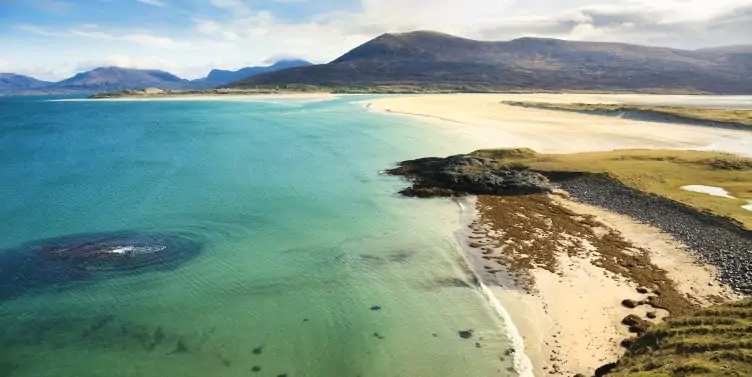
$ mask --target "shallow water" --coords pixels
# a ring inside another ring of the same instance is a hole
[[[512,360],[505,354],[510,344],[501,321],[472,281],[461,259],[453,233],[460,225],[457,204],[447,200],[409,200],[394,195],[405,183],[377,173],[398,161],[423,156],[466,152],[473,147],[404,119],[369,113],[346,98],[322,102],[286,101],[266,102],[47,102],[37,98],[1,98],[0,107],[0,268],[33,268],[39,259],[12,257],[40,249],[50,238],[125,232],[160,236],[176,234],[201,243],[201,250],[187,258],[170,256],[170,268],[137,268],[123,274],[95,274],[73,279],[25,274],[0,281],[0,291],[17,290],[0,301],[0,375],[31,376],[512,376]],[[473,329],[473,338],[462,339],[458,332]]]

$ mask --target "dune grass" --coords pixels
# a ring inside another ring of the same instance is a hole
[[[477,150],[474,155],[496,159],[503,165],[515,165],[541,171],[594,173],[605,174],[632,188],[679,202],[709,213],[734,220],[748,229],[752,229],[752,212],[742,208],[752,197],[752,159],[744,158],[729,154],[712,152],[664,150],[628,150],[567,154],[540,154],[528,149]],[[720,187],[730,192],[736,199],[731,199],[683,190],[681,187],[688,185],[702,185]]]
[[[557,110],[592,113],[610,113],[617,114],[627,112],[636,112],[649,113],[689,120],[698,121],[732,124],[752,127],[752,110],[744,109],[713,109],[684,107],[662,106],[645,106],[614,104],[586,104],[582,103],[568,104],[549,103],[526,101],[509,101],[503,103],[512,106],[518,106]]]
[[[715,306],[699,310],[691,314],[668,319],[665,323],[651,328],[636,340],[614,370],[607,375],[611,377],[644,377],[711,376],[752,376],[752,299],[739,302]]]

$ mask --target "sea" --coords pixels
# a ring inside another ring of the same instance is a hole
[[[56,97],[0,97],[0,377],[250,376],[304,377],[428,377],[517,376],[512,337],[500,309],[476,286],[456,238],[461,226],[461,205],[451,199],[407,199],[397,194],[408,182],[381,173],[401,160],[470,152],[473,144],[415,120],[371,112],[360,103],[373,97],[347,96],[316,100],[73,101]]]

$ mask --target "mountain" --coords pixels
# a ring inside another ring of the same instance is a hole
[[[302,60],[281,60],[269,66],[252,67],[248,67],[235,71],[223,70],[215,69],[210,72],[207,77],[193,81],[202,82],[219,85],[227,84],[239,80],[260,74],[290,68],[308,66],[313,65],[310,62]]]
[[[0,73],[0,92],[8,92],[17,91],[32,90],[52,83],[49,82],[38,80],[28,76],[9,73]]]
[[[740,48],[689,51],[677,49],[614,43],[565,41],[556,39],[522,38],[504,42],[477,41],[434,32],[419,31],[400,34],[384,34],[352,50],[328,64],[294,68],[258,75],[231,83],[227,87],[238,88],[299,84],[338,87],[389,85],[408,85],[455,88],[459,90],[514,90],[519,89],[576,90],[676,91],[736,94],[752,92],[752,55],[737,52]]]
[[[45,90],[58,91],[67,91],[90,92],[113,91],[132,89],[140,89],[152,87],[164,89],[181,89],[185,87],[189,84],[188,80],[180,78],[167,72],[158,70],[144,70],[113,67],[104,67],[80,73],[68,79],[55,83],[44,88]]]

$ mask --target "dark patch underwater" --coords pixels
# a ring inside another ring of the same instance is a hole
[[[42,290],[46,288],[65,289],[80,284],[140,273],[171,270],[197,257],[204,249],[205,243],[188,234],[175,232],[156,233],[133,231],[122,232],[78,234],[55,238],[38,240],[0,251],[0,301],[10,299]]]

